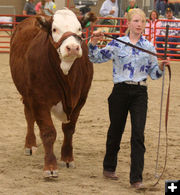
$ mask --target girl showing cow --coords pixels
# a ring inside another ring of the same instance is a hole
[[[108,99],[110,124],[107,134],[106,151],[103,163],[103,175],[107,178],[117,180],[118,178],[115,172],[117,165],[117,157],[120,146],[121,139],[123,134],[127,118],[128,112],[130,112],[131,124],[131,157],[130,180],[131,187],[140,188],[143,186],[142,182],[143,178],[142,176],[144,165],[144,155],[145,151],[144,138],[144,133],[147,111],[147,102],[148,98],[147,89],[147,84],[146,82],[148,75],[153,79],[158,79],[162,76],[164,65],[169,65],[169,60],[162,60],[159,65],[158,62],[157,57],[128,46],[115,40],[113,40],[109,43],[104,48],[100,49],[96,45],[98,41],[102,39],[104,34],[98,31],[95,31],[89,45],[89,54],[90,60],[94,63],[102,63],[111,60],[113,61],[113,77],[114,87]],[[131,43],[137,46],[148,50],[155,53],[155,49],[152,43],[151,43],[142,36],[146,23],[146,15],[140,8],[136,8],[127,13],[128,28],[127,33],[124,37],[119,37],[118,39]]]

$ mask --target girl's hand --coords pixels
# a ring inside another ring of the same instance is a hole
[[[96,31],[95,32],[94,30],[93,35],[90,42],[91,42],[91,44],[95,46],[97,43],[99,41],[103,39],[104,33],[99,30]]]
[[[160,64],[159,63],[159,68],[163,71],[164,64],[165,66],[170,65],[170,63],[169,58],[165,59],[167,60],[162,60]]]

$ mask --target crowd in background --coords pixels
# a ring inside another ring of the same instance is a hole
[[[41,0],[36,4],[35,5],[35,0],[27,0],[27,2],[25,3],[23,11],[23,15],[31,15],[42,14],[49,15],[49,16],[53,15],[56,9],[56,5],[54,0]]]
[[[180,3],[174,1],[174,3],[168,2],[168,0],[156,0],[155,3],[155,8],[160,15],[164,16],[165,14],[165,10],[169,7],[172,9],[174,16],[178,16],[179,15]]]
[[[142,7],[141,2],[142,4],[142,1],[134,0],[128,0],[128,6],[124,9],[121,8],[121,3],[119,3],[123,1],[117,0],[104,0],[104,1],[100,9],[100,10],[99,14],[102,16],[112,15],[116,17],[119,16],[119,17],[122,16],[127,15],[127,12],[133,8],[138,8],[138,4],[141,8]],[[157,11],[160,16],[161,17],[165,16],[165,12],[166,8],[170,7],[173,11],[173,15],[175,16],[179,16],[180,4],[178,1],[158,0],[154,0],[154,6],[150,6],[153,7]],[[116,9],[116,13],[114,13],[112,7],[117,7],[115,8],[120,10],[119,11],[117,15],[117,10]]]
[[[124,16],[126,16],[129,10],[133,9],[134,8],[138,8],[138,4],[139,4],[138,0],[128,0],[128,5],[125,10],[122,10],[118,4],[119,4],[119,1],[117,0],[104,0],[101,7],[99,11],[100,16],[105,17],[107,16],[120,17],[120,15],[124,14]],[[23,11],[23,15],[30,15],[41,14],[52,15],[55,11],[56,9],[55,0],[40,0],[37,4],[36,2],[35,4],[36,0],[26,0],[26,2]],[[165,12],[166,8],[170,7],[172,9],[174,17],[175,16],[179,16],[180,4],[178,1],[172,1],[175,3],[171,3],[171,1],[166,0],[155,0],[154,3],[154,8],[158,13],[160,17],[160,18],[164,16],[165,16]],[[92,9],[88,6],[85,6],[85,8],[83,7],[80,8],[80,12],[83,14],[84,14],[90,11]]]

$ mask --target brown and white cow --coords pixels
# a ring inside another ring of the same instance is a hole
[[[62,128],[64,135],[64,139],[61,151],[61,161],[65,163],[68,167],[74,161],[73,154],[72,138],[75,130],[75,126],[81,109],[85,103],[91,83],[93,75],[93,66],[88,57],[88,50],[86,45],[81,39],[82,29],[88,21],[95,21],[96,17],[92,13],[88,13],[85,17],[78,19],[74,13],[68,9],[57,10],[53,17],[43,16],[36,16],[26,19],[18,25],[11,39],[10,60],[10,65],[12,77],[17,89],[22,96],[24,105],[24,111],[27,124],[27,132],[25,144],[25,152],[27,155],[31,155],[37,146],[36,139],[34,132],[34,123],[36,122],[40,130],[40,134],[43,144],[45,152],[44,162],[44,169],[45,177],[58,177],[56,156],[53,151],[53,147],[56,137],[56,131],[50,114],[53,113],[62,121]]]

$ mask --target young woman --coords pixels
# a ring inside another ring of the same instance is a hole
[[[94,63],[102,63],[112,59],[113,63],[113,78],[114,86],[112,92],[108,98],[109,108],[110,125],[107,133],[106,152],[103,163],[103,175],[107,178],[114,179],[118,179],[115,173],[117,162],[117,155],[120,148],[120,143],[125,126],[128,113],[130,111],[131,121],[131,159],[130,182],[133,188],[142,188],[142,176],[144,164],[144,155],[145,151],[144,140],[144,131],[146,119],[147,107],[147,101],[148,97],[147,92],[147,86],[146,82],[148,75],[153,79],[157,79],[161,77],[164,65],[170,64],[168,60],[164,60],[158,65],[157,57],[141,51],[114,40],[111,41],[106,47],[99,49],[96,44],[102,37],[104,33],[96,31],[89,44],[89,54],[90,60]],[[151,43],[142,36],[146,22],[146,17],[144,12],[138,8],[134,8],[127,15],[128,26],[127,35],[118,39],[129,42],[139,47],[141,47],[150,51],[155,52],[155,49],[152,43]]]
[[[162,26],[161,21],[158,21],[159,15],[157,11],[155,10],[153,10],[150,14],[149,18],[149,22],[147,23],[146,24],[145,33],[147,37],[148,35],[148,39],[153,43],[154,43],[156,39],[155,40],[156,35],[159,35],[160,34],[160,30],[162,29],[157,29]]]
[[[44,14],[44,11],[43,11],[45,3],[45,0],[41,0],[36,4],[35,9],[37,14]]]

